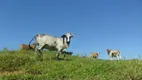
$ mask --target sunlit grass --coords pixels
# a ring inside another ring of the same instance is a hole
[[[26,79],[33,80],[75,80],[142,80],[142,61],[138,60],[124,60],[116,61],[118,60],[113,61],[107,60],[94,60],[91,58],[75,56],[71,56],[69,55],[68,54],[66,62],[65,60],[58,60],[60,61],[55,60],[55,52],[48,52],[44,51],[43,61],[40,61],[39,56],[35,53],[32,51],[7,51],[5,52],[1,51],[0,54],[0,79],[10,80],[11,79],[18,80],[16,79],[22,80]],[[63,58],[63,55],[60,55],[60,58]]]

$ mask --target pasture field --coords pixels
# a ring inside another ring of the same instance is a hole
[[[91,58],[86,57],[72,56],[68,55],[66,61],[64,60],[55,61],[55,52],[44,52],[43,60],[41,61],[39,56],[38,55],[33,53],[33,51],[1,51],[0,54],[0,80],[142,80],[142,61],[138,60],[122,60],[118,61],[114,60],[115,61],[105,60],[94,60]],[[63,55],[60,55],[60,58],[63,58]]]

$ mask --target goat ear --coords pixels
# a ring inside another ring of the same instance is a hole
[[[60,36],[63,38],[67,36],[65,35]]]

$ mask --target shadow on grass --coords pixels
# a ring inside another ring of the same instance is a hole
[[[58,60],[55,58],[57,57],[54,57],[51,59],[57,61],[72,61],[72,59],[71,59],[65,58],[67,59],[62,58],[58,58]]]

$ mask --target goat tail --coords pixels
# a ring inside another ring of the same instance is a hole
[[[120,55],[120,51],[118,49],[119,57]]]
[[[35,38],[36,40],[36,37],[35,35],[29,43],[29,48],[33,50],[33,51],[35,50],[31,47],[31,43]]]
[[[120,60],[122,58],[120,54],[120,51],[118,49],[119,55],[118,54],[119,58]]]

